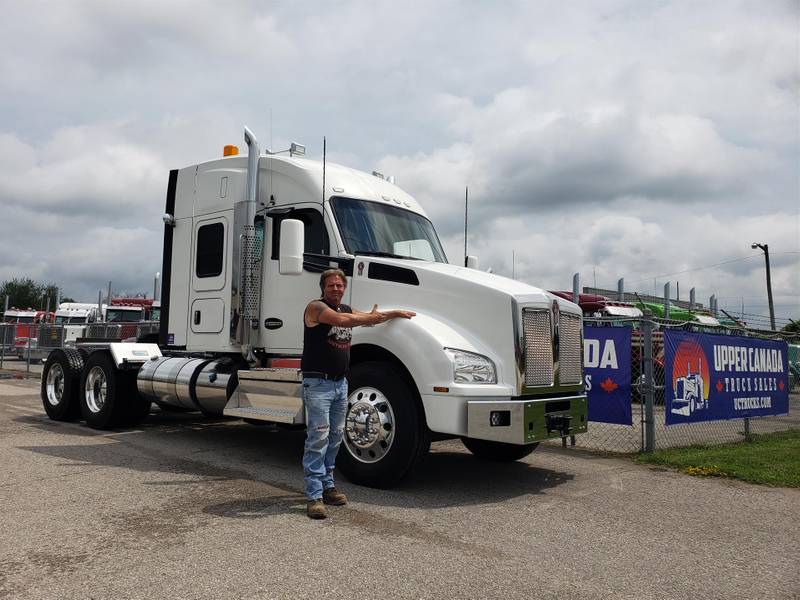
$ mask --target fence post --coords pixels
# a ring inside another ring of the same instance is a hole
[[[752,442],[752,437],[750,425],[751,425],[749,417],[744,417],[744,437],[746,442]]]
[[[654,391],[655,387],[654,383],[653,360],[652,331],[653,331],[652,312],[648,309],[644,309],[644,319],[642,323],[643,349],[644,385],[645,409],[644,447],[643,451],[649,453],[655,451],[654,397]]]

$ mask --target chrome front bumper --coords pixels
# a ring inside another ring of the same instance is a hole
[[[470,400],[467,404],[467,436],[472,438],[520,445],[534,443],[547,439],[564,437],[586,432],[588,419],[587,408],[587,400],[585,395],[571,395],[554,398],[538,399],[480,400]]]

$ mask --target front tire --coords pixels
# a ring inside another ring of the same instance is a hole
[[[50,419],[58,421],[68,421],[80,418],[79,393],[80,377],[84,362],[82,356],[74,349],[55,349],[48,357],[42,372],[41,389],[41,394],[44,410]]]
[[[379,362],[366,362],[353,366],[349,380],[349,393],[343,444],[337,458],[337,466],[351,482],[372,487],[384,488],[393,486],[405,477],[428,453],[430,446],[430,436],[425,423],[424,415],[415,395],[397,369],[390,364]]]
[[[475,456],[483,459],[498,462],[511,462],[519,460],[528,456],[538,447],[538,443],[523,445],[518,445],[463,437],[462,442],[467,449]]]

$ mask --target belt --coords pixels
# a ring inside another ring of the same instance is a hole
[[[331,376],[325,373],[319,372],[307,371],[303,371],[303,377],[308,377],[319,378],[334,381],[339,381],[345,378],[347,376],[344,373],[336,376]]]

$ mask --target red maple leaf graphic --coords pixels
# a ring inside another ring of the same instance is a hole
[[[780,380],[778,384],[780,391],[783,391],[785,386],[785,384],[783,380]]]
[[[716,386],[717,390],[721,393],[724,387],[721,381],[722,380],[718,380]]]
[[[600,385],[601,388],[608,393],[610,393],[617,389],[620,386],[614,382],[610,377],[607,377]]]

